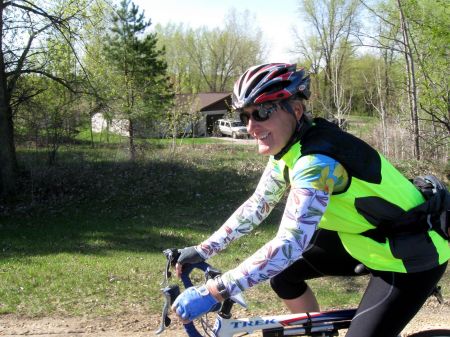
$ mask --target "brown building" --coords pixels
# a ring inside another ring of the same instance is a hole
[[[200,93],[196,94],[184,94],[176,95],[175,100],[175,105],[180,109],[186,109],[186,113],[188,114],[197,116],[194,127],[194,131],[195,135],[204,136],[208,136],[212,134],[215,121],[225,116],[231,109],[231,93]]]

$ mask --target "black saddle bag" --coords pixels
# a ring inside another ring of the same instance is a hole
[[[443,182],[433,175],[427,175],[425,176],[419,176],[414,179],[413,183],[423,195],[425,199],[424,203],[416,207],[405,213],[405,217],[409,212],[412,215],[416,214],[420,217],[421,221],[426,221],[428,225],[429,229],[435,229],[440,235],[449,240],[450,236],[449,220],[450,214],[450,193]]]

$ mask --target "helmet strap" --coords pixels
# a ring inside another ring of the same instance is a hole
[[[290,103],[286,100],[283,100],[279,102],[279,103],[284,110],[290,113],[297,119],[295,115],[295,112]]]
[[[300,121],[301,121],[304,114],[304,104],[303,107],[303,112],[301,117],[299,118],[297,118],[295,111],[290,102],[286,100],[284,100],[280,102],[279,103],[284,110],[293,115],[297,122],[297,127],[299,127],[301,123]]]

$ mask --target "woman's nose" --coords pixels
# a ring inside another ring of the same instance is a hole
[[[251,117],[250,117],[247,124],[247,130],[249,134],[251,134],[257,126],[258,122],[256,121]]]

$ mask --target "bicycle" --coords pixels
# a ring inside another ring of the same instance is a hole
[[[246,318],[232,318],[231,311],[234,303],[246,307],[245,301],[242,294],[229,298],[212,310],[216,313],[215,322],[212,326],[205,317],[198,318],[204,334],[201,334],[192,321],[183,326],[188,337],[225,337],[242,336],[260,331],[263,337],[299,336],[316,337],[329,337],[338,336],[340,330],[348,329],[357,309],[346,309],[304,313]],[[169,280],[171,276],[170,267],[175,265],[180,253],[177,249],[168,249],[163,252],[166,257],[167,261],[161,290],[165,299],[162,315],[161,326],[155,333],[160,334],[172,323],[169,314],[172,304],[180,293],[179,285],[169,285]],[[195,264],[185,265],[181,277],[182,282],[185,288],[193,286],[189,274],[195,269],[201,269],[205,274],[206,280],[215,277],[221,273],[205,262]],[[450,337],[450,329],[439,329],[413,333],[408,337]],[[438,287],[434,295],[442,302],[442,296]]]

